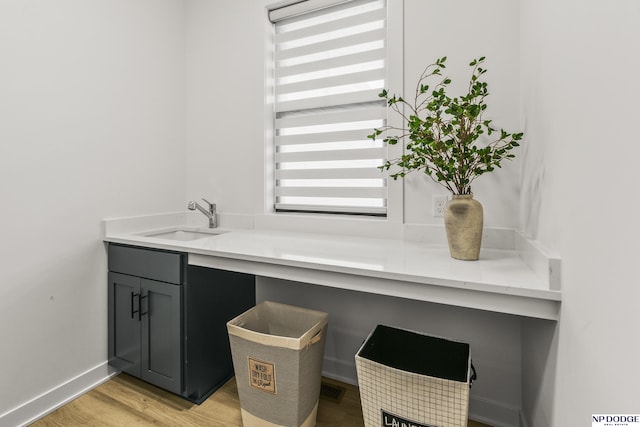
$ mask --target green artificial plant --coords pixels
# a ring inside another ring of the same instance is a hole
[[[375,129],[370,138],[375,139],[385,132],[383,142],[394,145],[408,137],[406,153],[397,159],[386,161],[381,170],[388,170],[392,167],[398,167],[402,169],[390,175],[394,180],[413,171],[422,171],[438,183],[455,195],[471,194],[471,183],[479,176],[500,167],[503,160],[516,157],[511,152],[522,138],[524,133],[510,133],[502,129],[496,130],[483,115],[487,107],[484,99],[488,96],[487,83],[479,80],[487,70],[481,67],[486,57],[475,59],[468,64],[473,69],[466,94],[453,98],[446,94],[446,90],[451,82],[450,78],[442,76],[442,69],[446,68],[446,56],[426,67],[417,84],[413,104],[396,95],[390,96],[386,89],[378,95],[386,100],[388,106],[404,118],[406,129],[389,126]],[[480,144],[479,138],[484,134],[489,135],[488,141]],[[435,79],[435,84],[432,88],[428,83]],[[389,131],[401,133],[398,135],[389,135]],[[399,108],[400,104],[406,107],[404,112]]]

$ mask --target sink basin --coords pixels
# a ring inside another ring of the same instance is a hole
[[[211,237],[225,233],[222,231],[200,231],[181,229],[176,230],[155,232],[144,234],[145,237],[149,237],[163,239],[167,240],[188,241],[196,240]]]

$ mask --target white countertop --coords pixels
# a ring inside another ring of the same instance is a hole
[[[178,251],[189,253],[189,264],[245,272],[257,275],[412,299],[552,320],[557,320],[561,295],[559,291],[549,289],[549,282],[538,276],[523,260],[516,251],[483,248],[479,261],[460,261],[451,258],[445,246],[409,241],[313,233],[304,233],[275,230],[219,229],[225,233],[191,241],[180,241],[142,236],[152,230],[173,229],[159,224],[140,222],[123,227],[105,225],[104,241]]]

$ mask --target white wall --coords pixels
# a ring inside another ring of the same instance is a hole
[[[519,2],[511,0],[405,0],[405,30],[404,37],[405,59],[404,81],[406,98],[413,99],[418,78],[426,66],[434,62],[436,58],[447,56],[447,68],[442,73],[452,78],[450,96],[459,96],[466,93],[472,68],[468,66],[472,59],[487,56],[484,66],[488,71],[483,77],[488,83],[489,96],[485,99],[488,106],[485,118],[493,120],[493,126],[512,132],[522,131],[519,110],[519,36],[518,32]],[[519,161],[517,156],[514,161],[503,162],[503,167],[494,173],[481,176],[472,184],[473,196],[483,204],[485,227],[518,228],[519,170]],[[442,218],[432,217],[432,194],[448,194],[447,190],[435,183],[424,174],[411,174],[405,180],[405,223],[442,225]]]
[[[185,104],[183,2],[174,0],[57,0],[3,0],[0,4],[0,337],[0,415],[107,360],[107,298],[105,249],[99,238],[101,218],[180,210],[185,202],[184,102]]]
[[[640,356],[639,328],[640,296],[637,273],[637,258],[640,253],[640,225],[637,220],[637,160],[640,154],[636,128],[638,109],[640,54],[637,42],[640,38],[640,3],[634,0],[610,2],[567,0],[522,0],[522,90],[528,150],[524,157],[523,194],[523,229],[561,256],[563,301],[558,331],[554,332],[542,325],[530,325],[531,331],[551,343],[551,359],[542,364],[540,359],[531,361],[537,372],[530,375],[545,379],[523,394],[532,395],[525,413],[531,427],[542,425],[561,426],[588,424],[592,413],[640,413],[640,399],[635,382]],[[556,395],[551,402],[546,396],[550,393]]]
[[[265,122],[265,61],[267,41],[265,0],[218,1],[202,0],[190,0],[186,4],[187,118],[187,195],[189,199],[205,198],[217,203],[219,212],[237,214],[263,213]]]

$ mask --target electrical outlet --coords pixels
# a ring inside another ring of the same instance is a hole
[[[443,217],[444,215],[445,206],[448,201],[448,196],[446,195],[434,195],[433,198],[433,216],[436,217]]]

